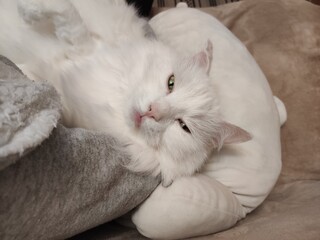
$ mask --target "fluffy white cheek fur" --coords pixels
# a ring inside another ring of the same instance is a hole
[[[162,177],[164,186],[170,185],[173,180],[178,177],[183,176],[191,175],[195,173],[202,166],[204,162],[207,157],[207,150],[203,148],[203,144],[192,136],[191,134],[184,132],[176,122],[169,126],[163,135],[162,142],[162,150],[161,148],[159,159]]]
[[[126,121],[129,127],[136,136],[142,138],[147,144],[153,148],[158,149],[161,144],[161,139],[164,132],[172,120],[168,119],[168,114],[170,106],[166,103],[165,99],[166,95],[166,87],[164,83],[166,79],[165,77],[164,80],[159,80],[157,85],[157,80],[150,84],[146,81],[142,81],[141,86],[135,90],[137,91],[132,91],[129,97],[129,103],[124,114],[126,115]],[[162,118],[156,121],[153,117],[144,116],[150,109],[152,104],[153,106],[157,103],[160,107],[159,103],[163,103],[161,108],[157,107],[157,113]]]
[[[140,129],[139,128],[140,133],[145,140],[147,144],[156,149],[158,149],[161,145],[162,137],[165,130],[168,124],[167,122],[157,122],[153,119],[144,117],[141,124]]]

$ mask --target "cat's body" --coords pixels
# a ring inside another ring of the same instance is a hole
[[[213,148],[219,148],[225,143],[243,142],[250,139],[250,135],[243,130],[222,120],[219,111],[219,105],[214,93],[214,89],[207,74],[211,64],[212,44],[204,39],[204,50],[193,56],[180,57],[171,49],[156,40],[145,37],[146,22],[136,16],[133,9],[120,0],[106,1],[73,0],[69,1],[64,0],[48,1],[36,0],[22,1],[18,2],[19,15],[17,9],[17,4],[10,0],[0,0],[0,23],[0,52],[22,66],[25,73],[30,77],[36,79],[45,79],[55,86],[62,97],[64,122],[67,126],[84,128],[103,131],[116,137],[122,142],[132,159],[128,166],[135,171],[150,172],[156,175],[161,173],[164,186],[168,185],[177,177],[191,175],[201,167]],[[9,21],[12,29],[8,29],[4,23]],[[23,23],[22,16],[27,23]]]

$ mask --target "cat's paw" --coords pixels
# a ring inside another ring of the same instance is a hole
[[[43,6],[43,1],[41,0],[18,0],[18,11],[20,15],[25,22],[29,24],[34,24],[32,23],[39,22],[43,17],[44,19]]]
[[[161,185],[165,188],[171,186],[175,179],[180,177],[180,176],[175,174],[174,171],[171,171],[175,168],[172,166],[169,168],[164,168],[164,167],[160,165],[161,169]],[[174,168],[171,168],[172,167]]]
[[[126,164],[126,167],[130,170],[134,172],[146,174],[150,174],[154,176],[156,176],[160,173],[159,170],[159,161],[158,161],[155,153],[154,150],[149,147],[138,143],[133,142],[125,144],[125,149],[129,156],[130,157],[130,161]]]
[[[166,188],[172,185],[173,181],[172,179],[162,179],[161,185],[165,188]]]

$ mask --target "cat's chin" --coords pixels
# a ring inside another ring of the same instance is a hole
[[[152,148],[156,150],[160,148],[161,142],[161,138],[165,129],[162,125],[151,118],[143,117],[137,120],[138,116],[131,118],[129,124],[129,129],[131,129],[131,133],[133,134],[135,138],[139,138],[141,140],[147,145]]]

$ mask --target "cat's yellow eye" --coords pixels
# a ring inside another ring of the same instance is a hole
[[[175,80],[175,76],[173,74],[169,76],[168,81],[168,89],[170,93],[173,91],[174,87]]]
[[[190,133],[191,133],[191,132],[183,120],[179,119],[178,120],[178,121],[180,125],[180,126],[185,132]]]

